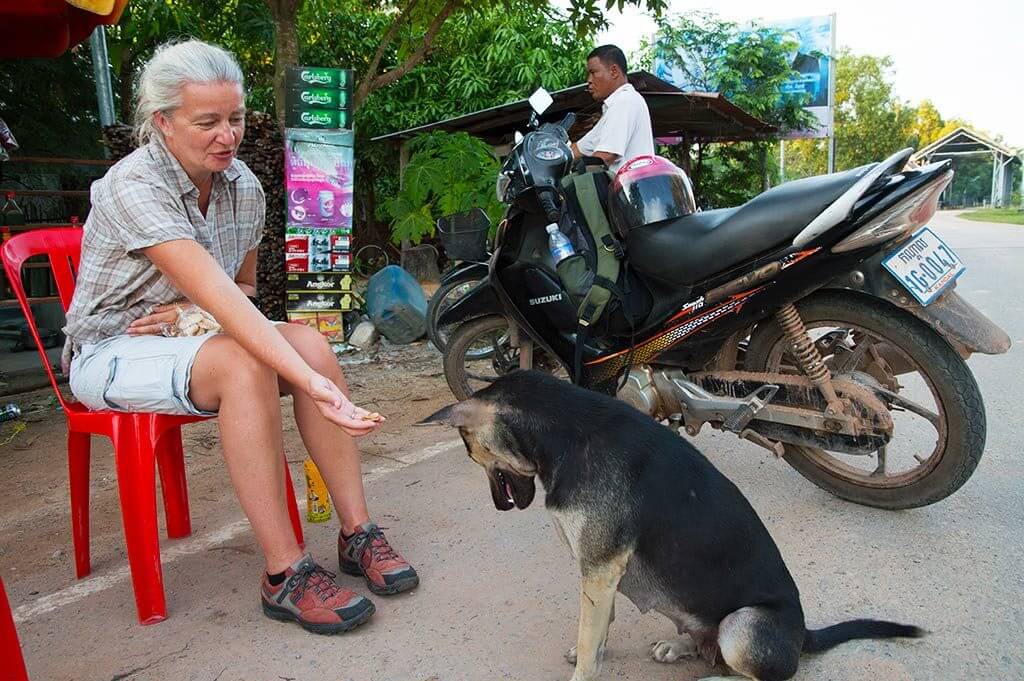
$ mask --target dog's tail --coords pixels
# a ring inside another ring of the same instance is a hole
[[[893,622],[869,619],[857,619],[844,622],[817,630],[807,630],[802,651],[809,653],[821,652],[847,641],[857,639],[878,639],[902,637],[909,638],[920,638],[926,635],[927,631],[916,626],[900,624]]]

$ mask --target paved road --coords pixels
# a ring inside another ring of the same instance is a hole
[[[446,433],[433,435],[432,458],[416,463],[415,453],[367,482],[371,504],[394,513],[383,519],[395,541],[420,567],[424,582],[416,592],[388,600],[377,598],[378,613],[370,624],[342,637],[323,639],[265,619],[258,612],[256,582],[261,566],[250,531],[241,524],[218,536],[213,533],[238,515],[199,519],[196,539],[169,545],[174,557],[164,566],[172,612],[169,620],[152,628],[135,625],[130,586],[116,571],[125,564],[115,555],[78,588],[98,590],[80,595],[67,574],[60,574],[38,595],[19,594],[20,629],[33,679],[127,679],[444,681],[568,679],[572,672],[561,657],[574,638],[578,605],[574,569],[539,502],[525,512],[495,512],[482,473]],[[723,435],[700,437],[700,447],[747,495],[775,537],[801,589],[810,625],[819,626],[854,616],[877,616],[920,624],[935,633],[920,642],[853,642],[803,662],[797,679],[848,681],[856,679],[1024,679],[1024,555],[1019,377],[1024,376],[1024,228],[967,222],[945,213],[934,222],[970,266],[958,290],[1010,333],[1016,345],[1007,356],[970,359],[988,406],[989,444],[977,474],[957,495],[935,506],[907,512],[886,512],[855,506],[823,493],[759,449]],[[621,597],[608,644],[603,679],[688,680],[709,673],[702,662],[660,666],[647,658],[646,644],[671,632],[670,624],[655,614],[643,615]],[[333,555],[333,529],[315,526],[309,530],[309,544],[320,557]],[[50,608],[54,591],[67,602]]]

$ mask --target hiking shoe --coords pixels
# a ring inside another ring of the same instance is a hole
[[[282,584],[271,586],[268,576],[264,576],[261,589],[263,613],[267,616],[278,621],[295,621],[306,630],[318,634],[333,634],[345,632],[367,621],[375,610],[375,606],[367,599],[350,590],[340,588],[334,581],[334,574],[317,565],[308,553],[285,571],[286,577]]]
[[[391,595],[414,588],[419,584],[419,578],[415,570],[391,547],[381,529],[371,521],[359,526],[357,532],[347,539],[339,531],[338,550],[340,568],[345,573],[365,577],[369,588],[375,595]]]

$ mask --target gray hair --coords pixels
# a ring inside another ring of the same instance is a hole
[[[144,67],[138,80],[136,105],[134,117],[134,131],[140,145],[147,143],[153,135],[162,135],[153,122],[153,115],[157,112],[168,114],[181,105],[181,90],[188,83],[214,83],[218,82],[235,83],[244,88],[244,78],[240,67],[232,54],[218,46],[197,40],[176,43],[170,42],[159,46]]]

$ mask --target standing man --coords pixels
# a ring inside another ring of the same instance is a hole
[[[644,99],[626,79],[627,67],[625,56],[621,49],[613,45],[602,45],[589,52],[587,63],[588,77],[588,90],[594,99],[603,103],[602,116],[594,127],[572,146],[574,157],[589,156],[601,158],[614,174],[624,163],[637,156],[655,154],[649,110]]]

